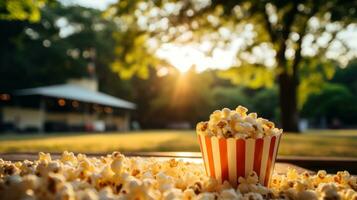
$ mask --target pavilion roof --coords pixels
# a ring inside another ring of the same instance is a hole
[[[19,90],[15,91],[15,95],[21,96],[36,95],[49,97],[62,98],[71,100],[75,100],[83,102],[100,104],[102,105],[120,108],[133,109],[137,108],[135,104],[125,100],[97,91],[93,91],[83,87],[77,85],[69,84],[62,84],[60,85],[56,85],[24,89]]]

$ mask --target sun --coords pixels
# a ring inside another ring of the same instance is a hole
[[[200,48],[194,45],[177,45],[168,43],[159,48],[156,54],[159,58],[164,59],[176,68],[182,73],[186,73],[189,69],[190,70],[194,65],[196,72],[202,72],[210,68],[215,69],[226,69],[233,65],[235,61],[235,56],[236,56],[234,51],[218,49],[213,50],[212,56],[206,55]]]
[[[188,57],[184,58],[173,56],[172,55],[169,62],[176,68],[177,68],[180,73],[186,73],[194,64],[193,60]]]
[[[196,70],[198,72],[206,70],[209,67],[207,62],[209,59],[203,53],[191,46],[180,46],[168,45],[158,50],[157,55],[161,58],[166,60],[172,65],[180,72],[182,73],[186,73],[191,67],[195,66]]]

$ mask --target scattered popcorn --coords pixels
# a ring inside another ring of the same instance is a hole
[[[257,193],[250,192],[250,193],[245,194],[243,198],[243,200],[263,200],[263,198],[261,194]]]
[[[221,196],[222,199],[230,200],[234,200],[237,199],[242,198],[242,196],[239,191],[237,194],[237,190],[236,192],[232,187],[231,189],[227,189],[222,191],[220,196]]]
[[[118,152],[100,158],[90,157],[80,154],[76,156],[70,152],[64,152],[60,160],[53,160],[49,154],[40,153],[38,160],[33,161],[13,162],[0,160],[0,199],[38,199],[93,200],[172,200],[176,199],[191,200],[251,200],[274,199],[313,200],[331,199],[344,200],[357,200],[356,177],[351,175],[346,171],[341,171],[334,175],[327,174],[326,171],[320,170],[314,175],[306,172],[299,174],[295,169],[289,169],[286,174],[273,174],[269,188],[259,184],[258,177],[255,172],[251,172],[245,177],[239,177],[237,187],[233,187],[226,181],[221,185],[214,179],[206,176],[202,164],[184,162],[176,159],[166,160],[159,160],[154,158],[126,157]],[[239,108],[240,112],[245,113],[244,108]]]
[[[199,122],[196,127],[196,133],[209,136],[215,136],[219,138],[235,138],[239,139],[252,138],[262,138],[265,136],[269,136],[282,134],[282,130],[275,127],[274,123],[266,119],[262,118],[258,118],[257,113],[251,113],[247,114],[248,109],[242,106],[238,106],[235,110],[231,110],[227,108],[223,108],[222,110],[217,110],[213,112],[210,116],[209,121]]]

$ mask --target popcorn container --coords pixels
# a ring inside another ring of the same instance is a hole
[[[277,156],[278,148],[282,134],[274,136],[267,136],[257,139],[248,138],[250,139],[223,138],[219,138],[215,136],[206,136],[198,134],[199,143],[206,172],[207,175],[218,180],[219,183],[223,183],[225,180],[229,181],[232,186],[237,186],[238,177],[246,177],[251,171],[255,171],[259,177],[259,181],[263,186],[268,186],[274,167],[276,156]]]

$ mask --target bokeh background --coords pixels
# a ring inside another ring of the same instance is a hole
[[[357,2],[337,0],[256,1],[210,0],[157,0],[153,1],[131,0],[108,0],[102,1],[86,0],[34,0],[30,1],[14,0],[0,1],[0,152],[72,151],[81,152],[138,151],[199,151],[194,130],[196,123],[207,119],[212,111],[226,107],[233,109],[239,105],[243,105],[259,115],[273,121],[286,132],[280,148],[279,155],[329,156],[356,157],[357,132]]]

